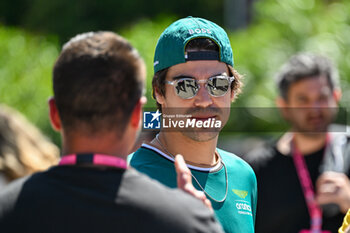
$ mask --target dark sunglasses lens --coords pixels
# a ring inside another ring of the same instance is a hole
[[[177,95],[182,98],[184,99],[188,99],[191,98],[197,94],[199,88],[198,85],[194,79],[182,79],[177,81],[177,85],[175,86]]]
[[[210,79],[209,79],[207,84],[208,90],[212,96],[222,96],[226,94],[229,88],[230,83],[228,79],[226,78],[214,77]]]

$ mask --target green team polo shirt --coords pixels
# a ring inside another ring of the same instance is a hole
[[[253,233],[254,229],[257,200],[257,183],[255,174],[250,166],[244,161],[235,155],[223,150],[217,149],[220,156],[227,169],[228,185],[227,199],[223,202],[217,202],[208,197],[211,202],[217,218],[226,233]],[[130,165],[139,171],[148,175],[152,178],[157,180],[167,186],[173,188],[177,188],[177,179],[174,164],[174,159],[153,146],[144,143],[135,153],[131,154],[128,158]],[[188,165],[192,173],[207,193],[217,200],[221,200],[225,196],[226,186],[225,170],[223,164],[219,163],[214,167],[208,168],[204,168]],[[194,188],[201,190],[196,182],[192,177]]]

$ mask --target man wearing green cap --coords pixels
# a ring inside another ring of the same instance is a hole
[[[160,132],[149,144],[145,144],[129,157],[131,166],[168,186],[177,187],[174,159],[175,155],[180,154],[184,156],[187,166],[191,169],[193,182],[197,189],[203,191],[211,203],[217,217],[226,232],[245,233],[254,232],[255,215],[256,209],[257,186],[255,174],[249,165],[235,155],[217,148],[218,134],[229,118],[230,107],[231,103],[240,91],[240,76],[237,71],[233,69],[233,60],[232,49],[226,32],[219,26],[205,19],[189,17],[174,22],[163,32],[158,41],[154,59],[153,95],[161,112],[163,121]],[[154,118],[160,117],[157,111],[158,115],[154,114]]]

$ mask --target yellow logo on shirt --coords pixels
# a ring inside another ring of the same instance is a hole
[[[233,192],[239,197],[244,199],[248,194],[248,191],[240,190],[232,189]]]

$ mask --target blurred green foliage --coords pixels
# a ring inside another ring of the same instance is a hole
[[[324,55],[332,59],[334,63],[338,65],[344,93],[343,103],[348,105],[350,98],[349,92],[350,70],[350,1],[286,0],[276,1],[272,0],[259,1],[255,6],[256,12],[255,19],[251,26],[246,30],[230,34],[230,37],[234,51],[236,64],[236,68],[242,73],[246,74],[244,93],[239,101],[246,106],[274,106],[273,99],[276,94],[276,90],[273,81],[274,76],[282,64],[293,54],[299,52],[313,52]],[[255,97],[250,96],[253,92]]]
[[[131,44],[137,48],[142,57],[143,57],[147,67],[147,84],[146,95],[148,100],[146,106],[149,107],[154,107],[156,106],[155,102],[152,98],[152,87],[151,82],[153,74],[153,57],[158,38],[166,27],[176,20],[176,16],[169,16],[165,17],[158,17],[155,21],[147,20],[143,20],[136,23],[133,27],[122,30],[119,33],[130,41]]]
[[[30,119],[33,123],[39,127],[47,134],[54,137],[54,134],[51,129],[47,115],[48,111],[47,100],[52,95],[51,80],[51,72],[54,62],[58,55],[58,42],[57,37],[45,35],[32,35],[22,30],[0,26],[0,77],[1,81],[0,86],[0,102],[4,103],[17,109]]]
[[[0,0],[0,20],[8,25],[20,26],[36,32],[57,34],[62,44],[77,33],[89,31],[104,30],[115,30],[116,28],[129,27],[141,19],[153,19],[160,14],[164,15],[175,14],[180,17],[184,17],[188,15],[200,15],[211,20],[221,23],[222,17],[223,0],[178,0],[174,1],[152,0],[126,0],[122,1],[108,0],[49,0]]]
[[[243,132],[245,128],[250,128],[262,130],[265,126],[264,122],[276,122],[279,116],[273,111],[256,111],[256,107],[273,107],[277,91],[274,81],[274,76],[284,62],[292,55],[298,52],[312,52],[327,56],[338,66],[343,94],[341,105],[349,111],[350,101],[350,13],[350,1],[285,0],[264,0],[256,3],[254,22],[246,30],[230,33],[230,38],[234,53],[236,68],[239,72],[245,75],[243,93],[233,106],[251,107],[251,114],[255,117],[255,121],[241,121],[241,115],[231,116],[229,126],[238,122]]]
[[[274,82],[274,76],[283,62],[296,52],[307,51],[323,54],[331,58],[340,70],[341,84],[343,92],[342,107],[349,107],[350,96],[350,1],[282,0],[265,0],[255,3],[254,20],[248,28],[229,33],[235,59],[235,67],[240,73],[245,75],[243,92],[232,106],[249,107],[274,107],[274,99],[277,94]],[[51,130],[47,115],[47,99],[52,94],[51,79],[51,71],[59,50],[60,45],[59,36],[49,36],[41,34],[30,34],[22,30],[0,26],[0,102],[5,103],[17,109],[23,113],[58,143],[58,136]],[[164,15],[148,19],[133,20],[131,24],[117,31],[129,40],[139,50],[147,65],[148,74],[147,87],[148,107],[156,105],[151,96],[151,81],[153,73],[153,55],[158,37],[166,27],[178,17],[174,15]],[[257,108],[252,108],[251,114],[255,120],[247,122],[239,112],[232,114],[228,127],[239,122],[242,132],[246,128],[264,129],[266,122],[272,122],[277,119],[276,111],[252,111]],[[107,29],[87,20],[80,23],[93,26],[101,30]],[[60,17],[66,24],[71,23],[76,19]],[[55,9],[50,6],[48,12],[37,12],[43,15],[48,14]],[[50,4],[46,1],[36,0],[36,4]],[[65,11],[64,7],[57,7],[58,11]],[[85,26],[73,30],[85,30]],[[125,21],[129,18],[124,13]],[[70,7],[67,11],[74,11]],[[104,7],[113,7],[106,4]],[[43,17],[42,23],[46,23]]]

